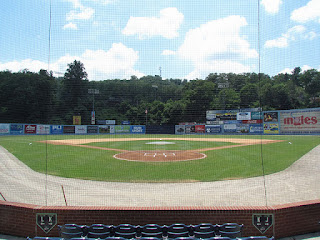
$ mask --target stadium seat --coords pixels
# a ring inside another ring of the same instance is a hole
[[[191,234],[196,238],[206,239],[207,238],[215,237],[216,226],[212,224],[208,223],[201,223],[201,224],[193,226],[191,226]]]
[[[198,240],[198,238],[196,238],[189,236],[191,237],[179,237],[172,239],[175,240]]]
[[[178,223],[177,224],[173,224],[167,227],[167,237],[170,238],[187,237],[191,236],[190,235],[190,227],[184,224]]]
[[[67,224],[63,225],[58,225],[58,229],[59,235],[61,238],[69,239],[74,238],[84,237],[86,234],[85,229],[86,231],[86,227],[82,225],[72,224]]]
[[[33,238],[27,237],[27,240],[63,240],[63,238],[57,237],[38,237],[38,236]]]
[[[141,240],[161,240],[164,238],[160,237],[162,238],[152,237],[142,237],[138,239]]]
[[[113,231],[112,226],[108,225],[100,224],[93,224],[90,226],[88,226],[86,231],[87,233],[87,238],[95,238],[104,239],[108,237],[113,236]]]
[[[130,224],[121,224],[119,225],[114,227],[114,236],[117,237],[122,237],[127,239],[131,239],[136,238],[138,234],[137,233],[137,227]]]
[[[226,223],[222,225],[218,225],[218,234],[216,235],[219,235],[223,237],[227,237],[234,238],[241,237],[242,233],[242,231],[243,225],[240,225],[236,223]]]
[[[164,227],[157,224],[147,224],[145,225],[140,227],[140,232],[139,236],[144,237],[152,237],[161,238],[165,235],[164,231]]]
[[[237,238],[237,240],[274,240],[274,237],[269,238],[265,236],[248,236],[250,237],[245,237]]]
[[[233,238],[228,237],[216,236],[211,238],[205,239],[208,240],[230,240]]]

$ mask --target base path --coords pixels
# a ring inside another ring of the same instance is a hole
[[[65,206],[67,201],[68,206],[99,206],[122,207],[172,207],[176,206],[189,207],[232,206],[268,206],[316,199],[320,199],[320,146],[316,147],[287,169],[283,171],[263,177],[259,177],[237,180],[229,180],[212,182],[176,183],[132,183],[104,182],[63,178],[39,173],[32,170],[16,158],[5,149],[0,146],[0,196],[8,201],[51,206]],[[63,189],[66,197],[66,203],[64,198]]]

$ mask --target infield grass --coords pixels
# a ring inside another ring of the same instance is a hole
[[[22,136],[0,136],[2,146],[35,171],[63,177],[107,181],[132,182],[178,182],[213,181],[229,179],[237,179],[260,176],[264,173],[269,174],[284,170],[320,143],[320,136],[242,136],[234,135],[228,136],[206,135],[184,135],[185,141],[173,139],[182,136],[170,135],[80,135],[58,136],[53,135],[47,136]],[[233,138],[285,140],[281,142],[261,145],[254,145],[225,149],[206,151],[207,158],[197,160],[178,162],[133,162],[115,159],[113,155],[119,153],[118,151],[109,151],[71,146],[46,144],[38,141],[65,139],[120,138],[143,138],[150,137],[157,141],[161,138],[171,138],[175,144],[161,145],[144,144],[151,141],[134,141],[89,143],[90,145],[129,150],[164,150],[182,150],[199,149],[227,145],[232,143],[188,141],[188,138]]]

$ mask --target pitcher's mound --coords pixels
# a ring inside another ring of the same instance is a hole
[[[122,160],[134,161],[151,162],[164,162],[185,161],[194,160],[206,158],[207,157],[205,154],[191,151],[181,151],[177,150],[167,151],[156,150],[154,151],[130,151],[121,153],[114,155],[114,158]]]

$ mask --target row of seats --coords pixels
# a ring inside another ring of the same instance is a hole
[[[269,238],[265,236],[253,236],[247,237],[233,238],[217,236],[215,237],[205,239],[208,240],[274,240],[274,238]],[[64,238],[56,237],[36,237],[32,238],[27,238],[27,240],[65,240]],[[201,238],[187,237],[178,237],[171,240],[202,240]],[[100,240],[100,238],[93,238],[81,237],[79,238],[72,238],[67,240]],[[142,237],[138,239],[141,240],[163,240],[163,238],[149,237]],[[104,239],[107,240],[127,240],[126,238],[120,237],[108,237]]]
[[[94,224],[90,226],[73,224],[58,225],[59,236],[64,239],[87,237],[85,238],[106,239],[111,240],[110,237],[120,237],[125,239],[150,238],[156,238],[161,239],[165,238],[174,239],[183,237],[184,238],[192,237],[196,239],[207,239],[219,236],[220,237],[237,238],[242,237],[242,231],[243,225],[235,223],[227,223],[220,225],[217,224],[203,223],[196,225],[187,225],[179,223],[168,226],[164,225],[161,226],[157,224],[149,224],[142,226],[137,226],[129,224],[121,224],[116,226],[100,224]]]

